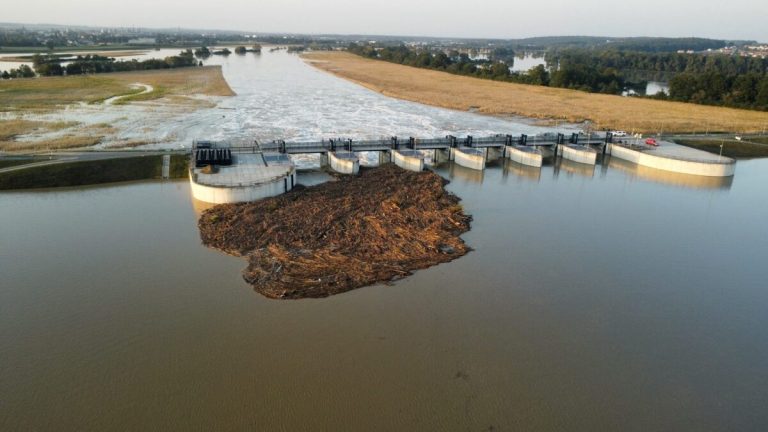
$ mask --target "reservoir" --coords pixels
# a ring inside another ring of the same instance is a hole
[[[479,172],[448,164],[435,168],[475,220],[463,239],[475,250],[456,261],[423,270],[389,285],[377,285],[322,299],[277,302],[258,295],[240,277],[247,262],[201,246],[197,228],[197,214],[187,181],[143,182],[98,187],[0,193],[0,430],[539,430],[680,430],[687,431],[764,430],[768,425],[768,300],[766,259],[768,208],[763,204],[768,176],[768,160],[739,161],[736,176],[717,180],[671,175],[612,160],[592,168],[566,162],[534,169],[500,161]],[[481,117],[391,100],[307,68],[316,81],[295,86],[316,99],[302,112],[291,98],[289,82],[274,84],[274,96],[254,77],[230,64],[224,73],[242,99],[224,113],[225,135],[245,126],[273,136],[276,130],[289,130],[293,136],[363,132],[372,123],[377,130],[397,129],[429,136],[452,130],[496,130],[508,120]],[[364,102],[357,108],[332,101],[337,93],[322,86],[326,81]],[[281,53],[273,68],[291,68],[301,78],[301,61]],[[323,173],[301,171],[298,182],[314,183],[328,179]],[[264,121],[270,106],[284,113],[281,124]],[[537,126],[505,124],[518,133]],[[260,58],[225,61],[267,62],[269,53]],[[304,132],[304,121],[318,129]],[[291,124],[290,105],[298,113]]]

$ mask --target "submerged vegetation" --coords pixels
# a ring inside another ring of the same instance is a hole
[[[464,214],[458,198],[444,189],[445,181],[435,173],[406,171],[391,165],[362,170],[360,175],[305,188],[299,187],[284,195],[249,203],[220,205],[206,211],[201,216],[198,223],[203,243],[237,256],[247,256],[249,264],[243,275],[256,291],[268,297],[290,299],[328,296],[372,284],[405,277],[413,271],[456,259],[470,250],[459,236],[468,230],[471,218]]]
[[[0,90],[3,102],[0,106],[0,111],[18,111],[25,110],[52,109],[65,105],[81,102],[96,103],[117,95],[125,95],[142,92],[130,86],[138,82],[151,85],[159,91],[146,94],[145,99],[151,99],[169,95],[183,95],[202,94],[216,96],[228,96],[234,94],[224,79],[218,66],[205,67],[179,70],[157,70],[95,75],[85,75],[61,77],[48,77],[31,80],[18,80],[0,81]]]

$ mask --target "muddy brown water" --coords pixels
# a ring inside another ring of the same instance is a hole
[[[377,285],[322,299],[275,302],[252,291],[240,277],[245,261],[201,246],[188,186],[185,182],[152,182],[66,190],[0,194],[0,430],[575,430],[765,430],[768,426],[768,284],[765,185],[768,180],[767,161],[740,161],[733,181],[721,183],[680,181],[609,164],[588,173],[568,166],[545,167],[536,175],[517,165],[491,167],[482,174],[451,166],[438,168],[474,219],[472,230],[462,237],[476,250],[458,260],[421,271],[390,286]],[[322,179],[320,175],[304,176],[311,183]]]

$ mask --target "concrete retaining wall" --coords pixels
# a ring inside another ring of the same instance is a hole
[[[491,147],[484,149],[484,150],[486,154],[486,160],[490,162],[490,161],[494,161],[499,159],[503,157],[503,149],[501,148],[496,148]]]
[[[456,164],[472,169],[479,170],[484,170],[485,166],[485,152],[476,149],[462,148],[452,149],[453,159]]]
[[[253,201],[282,194],[291,190],[296,183],[296,173],[293,168],[288,174],[267,182],[247,186],[227,187],[223,187],[209,186],[195,183],[192,176],[190,177],[191,191],[194,198],[200,201],[216,204],[232,203]]]
[[[721,177],[732,176],[735,172],[735,163],[728,158],[728,162],[721,163],[713,162],[701,162],[675,159],[649,153],[634,150],[618,145],[609,144],[609,147],[611,156],[641,165],[657,169],[687,174],[704,176]]]
[[[570,160],[574,162],[592,165],[596,165],[597,152],[593,149],[588,147],[575,145],[571,147],[567,145],[559,145],[558,151],[564,159]]]
[[[541,151],[537,150],[526,150],[518,148],[514,146],[506,146],[505,150],[508,158],[513,161],[525,165],[535,167],[542,167],[543,157]]]
[[[452,153],[450,149],[434,149],[433,164],[438,164],[450,161],[452,157]]]
[[[424,157],[420,155],[410,154],[403,154],[401,151],[395,150],[392,151],[392,160],[394,164],[401,168],[408,170],[419,172],[424,169]]]
[[[342,156],[330,151],[328,154],[329,165],[333,171],[343,174],[357,174],[359,171],[359,159],[352,153],[345,153],[343,158]]]

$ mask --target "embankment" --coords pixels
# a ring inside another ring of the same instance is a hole
[[[532,118],[579,122],[590,119],[599,128],[633,130],[646,133],[659,131],[681,133],[709,130],[728,131],[760,131],[768,121],[768,113],[764,112],[599,94],[566,89],[493,81],[400,65],[383,61],[367,59],[346,52],[318,52],[306,54],[304,58],[314,66],[388,96],[440,107],[465,111],[472,109],[482,114],[523,116]]]
[[[147,156],[129,157],[60,163],[32,167],[5,172],[0,172],[0,190],[25,189],[67,187],[162,178],[162,156],[158,155]],[[182,155],[171,155],[170,178],[185,178],[188,174],[188,169],[187,157]]]

